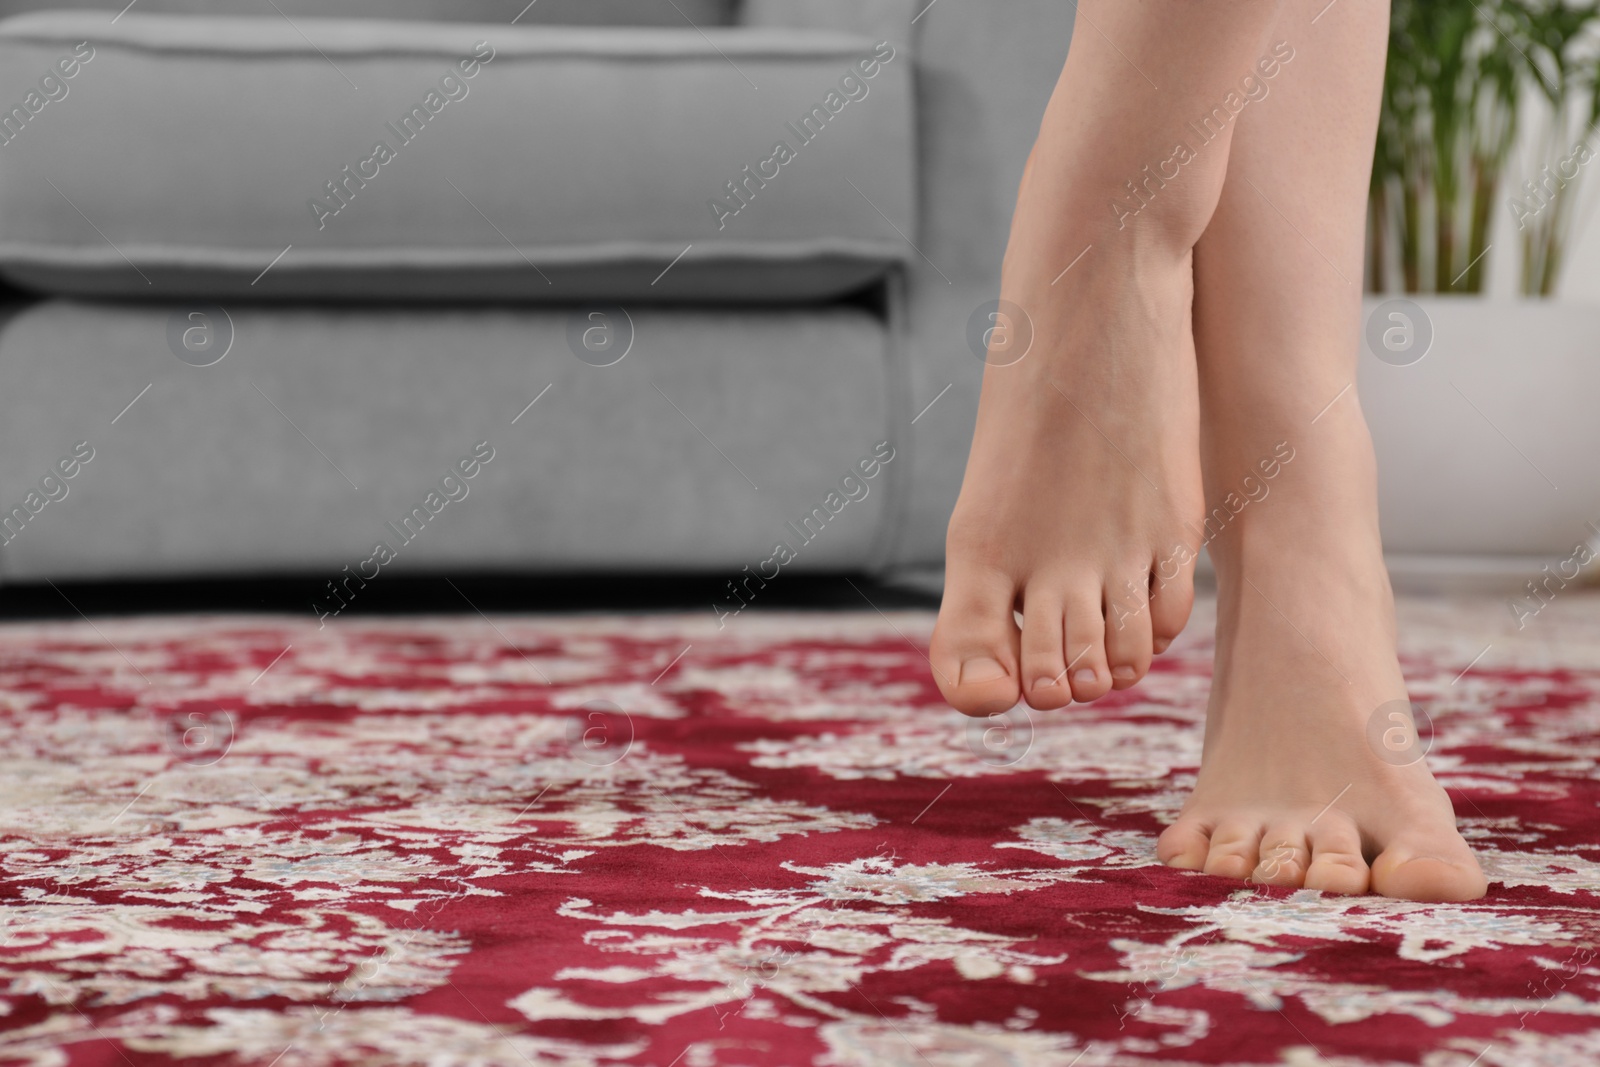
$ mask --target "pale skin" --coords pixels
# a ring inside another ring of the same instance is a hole
[[[1033,347],[1017,362],[990,357],[965,479],[948,531],[946,590],[929,655],[945,699],[968,715],[992,715],[1019,702],[1045,711],[1135,685],[1183,628],[1192,606],[1194,553],[1204,537],[1219,580],[1216,665],[1197,788],[1157,846],[1162,862],[1219,876],[1335,892],[1433,900],[1473,900],[1487,889],[1482,871],[1457,830],[1450,800],[1421,761],[1401,766],[1374,751],[1367,725],[1380,705],[1407,697],[1396,655],[1393,603],[1378,536],[1374,457],[1356,393],[1365,203],[1384,59],[1389,5],[1381,0],[1254,0],[1081,0],[1068,58],[1022,178],[999,294],[1032,320]],[[1230,121],[1203,134],[1189,126],[1240,90],[1247,74],[1258,88]],[[1146,179],[1146,165],[1158,176],[1136,200],[1124,183]],[[1168,162],[1178,141],[1193,149],[1182,162]]]

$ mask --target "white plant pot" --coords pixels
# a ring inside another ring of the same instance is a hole
[[[1600,542],[1600,304],[1465,297],[1408,297],[1409,308],[1381,297],[1364,300],[1365,333],[1358,380],[1361,402],[1373,435],[1379,466],[1379,490],[1383,538],[1398,585],[1426,585],[1431,572],[1452,588],[1478,573],[1491,584],[1524,579],[1544,565],[1568,559],[1577,544]]]

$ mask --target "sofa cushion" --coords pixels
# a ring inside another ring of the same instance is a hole
[[[734,0],[537,0],[533,4],[525,0],[273,0],[270,4],[265,0],[137,0],[137,12],[224,16],[281,16],[298,20],[303,17],[374,18],[476,22],[487,24],[544,24],[696,26],[726,25],[732,21]],[[117,13],[132,7],[127,0],[0,0],[0,18],[31,11],[91,9]]]
[[[33,76],[0,104],[0,271],[19,285],[56,293],[108,296],[248,296],[297,298],[767,301],[824,299],[861,287],[909,255],[913,212],[910,58],[865,37],[827,31],[524,27],[344,20],[139,15],[135,10],[111,24],[99,13],[35,13],[0,22],[0,68]]]

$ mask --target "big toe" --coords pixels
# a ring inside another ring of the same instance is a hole
[[[1449,902],[1478,899],[1487,893],[1487,879],[1463,840],[1452,829],[1448,836],[1441,835],[1436,838],[1396,842],[1383,850],[1372,864],[1371,886],[1374,891],[1388,897],[1421,901]]]
[[[1164,652],[1180,634],[1189,619],[1194,601],[1193,562],[1181,555],[1173,555],[1157,559],[1153,568],[1149,596],[1153,651],[1157,653]]]
[[[1127,577],[1118,582],[1108,583],[1104,591],[1105,648],[1113,689],[1126,689],[1137,683],[1148,671],[1152,654],[1152,640],[1148,593],[1148,574],[1141,574],[1138,581]]]
[[[1013,616],[1015,589],[1010,581],[995,573],[964,572],[952,567],[930,647],[930,658],[937,686],[950,705],[967,715],[984,716],[1006,711],[1019,702],[1019,632]]]

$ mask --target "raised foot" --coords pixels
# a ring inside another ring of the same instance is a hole
[[[1185,625],[1193,602],[1194,523],[1200,512],[1197,382],[1190,319],[1192,280],[1188,256],[1159,269],[1120,272],[1107,259],[1074,280],[1074,287],[1041,285],[1031,303],[1012,290],[1032,324],[1033,347],[1014,364],[992,359],[985,371],[978,421],[963,486],[948,532],[946,589],[930,651],[936,682],[951,705],[969,715],[993,715],[1023,700],[1036,709],[1050,709],[1134,686]]]

